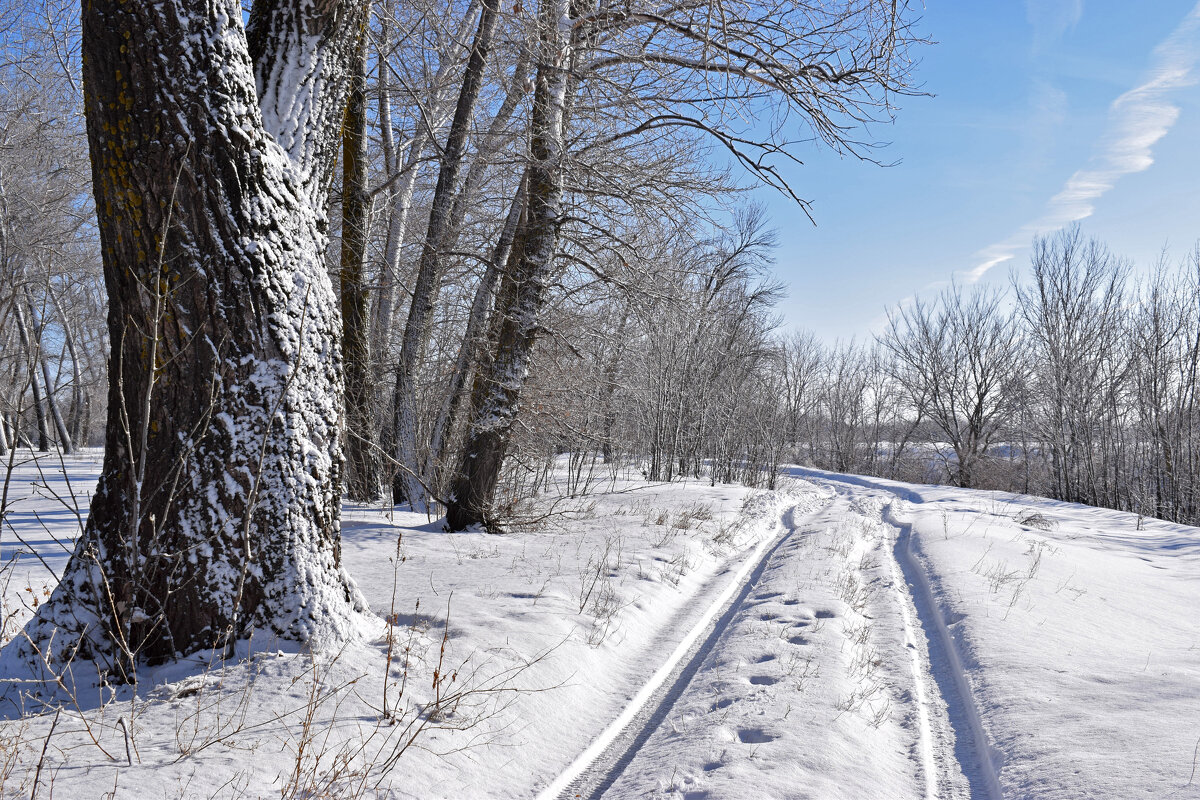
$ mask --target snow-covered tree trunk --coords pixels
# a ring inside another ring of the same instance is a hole
[[[446,522],[453,531],[486,521],[510,438],[538,327],[539,317],[553,274],[563,198],[563,167],[571,43],[569,7],[567,0],[542,0],[539,10],[539,49],[530,128],[530,161],[527,180],[528,204],[522,252],[511,274],[505,275],[497,296],[496,311],[500,321],[494,355],[479,366],[473,389],[469,431],[458,472],[452,483]]]
[[[258,629],[300,641],[348,636],[361,599],[341,567],[339,539],[342,449],[338,423],[343,378],[337,296],[325,270],[326,200],[365,5],[355,0],[256,1],[246,30],[237,0],[90,1],[83,8],[84,85],[94,184],[110,309],[111,364],[104,464],[88,522],[55,592],[14,644],[19,657],[44,657],[57,672],[73,658],[91,658],[113,680],[132,680],[138,660],[157,661],[231,641]]]

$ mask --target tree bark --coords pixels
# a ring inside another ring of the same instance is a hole
[[[566,124],[571,40],[563,21],[569,19],[568,0],[542,0],[539,10],[539,49],[531,121],[531,158],[528,175],[528,208],[522,255],[512,272],[504,277],[497,299],[498,333],[494,357],[480,365],[473,387],[470,429],[447,508],[447,526],[452,530],[461,530],[473,524],[491,524],[490,511],[505,454],[507,450],[538,327],[538,319],[553,272],[563,196],[564,129]]]
[[[354,611],[366,607],[341,567],[339,538],[342,452],[339,424],[342,369],[337,299],[322,258],[327,244],[326,197],[365,6],[360,2],[291,4],[280,0],[256,0],[247,30],[237,1],[219,0],[203,7],[183,0],[91,0],[82,14],[85,106],[109,309],[110,373],[104,463],[88,522],[54,594],[14,643],[17,656],[60,673],[76,658],[90,658],[109,681],[134,681],[136,665],[227,644],[256,630],[295,640],[333,641],[354,634]]]
[[[369,348],[368,286],[365,279],[371,203],[367,193],[366,86],[367,37],[362,36],[352,69],[352,83],[342,130],[342,191],[340,279],[341,283],[342,347],[345,370],[346,487],[349,498],[363,502],[377,501],[382,494],[380,459],[375,438],[374,404],[375,392]]]
[[[407,501],[415,508],[423,507],[426,494],[417,444],[418,431],[417,418],[416,373],[423,358],[433,321],[433,314],[442,280],[442,254],[451,229],[451,213],[470,126],[481,87],[498,19],[498,0],[484,0],[477,31],[471,49],[449,134],[444,148],[409,313],[398,360],[393,406],[395,449],[397,471],[393,484],[393,499],[396,503]]]

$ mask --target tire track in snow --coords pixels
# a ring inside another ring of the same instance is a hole
[[[883,510],[883,520],[899,531],[893,553],[921,627],[924,631],[929,644],[930,671],[948,707],[950,722],[956,733],[955,755],[970,784],[972,797],[982,800],[1002,800],[998,771],[964,667],[950,630],[942,614],[923,566],[912,549],[912,524],[895,519],[893,503],[888,503]],[[920,699],[922,710],[922,736],[928,723],[926,700]],[[924,672],[917,651],[913,650],[914,670]],[[903,603],[906,629],[910,624],[908,603]],[[933,758],[931,747],[925,760],[927,766]],[[916,683],[921,690],[923,680]]]
[[[940,798],[945,782],[946,769],[937,770],[936,737],[929,698],[937,691],[947,706],[948,723],[954,732],[956,741],[952,755],[968,780],[971,796],[976,800],[1002,800],[997,764],[999,753],[989,744],[977,705],[952,634],[935,597],[925,569],[912,548],[912,524],[895,518],[894,504],[901,500],[916,504],[924,503],[924,498],[916,491],[863,477],[799,468],[797,476],[847,495],[863,491],[884,500],[881,520],[896,529],[897,535],[891,559],[900,572],[896,582],[897,590],[906,595],[900,598],[907,637],[922,632],[928,644],[928,673],[917,648],[911,648],[915,683],[919,696],[922,762],[926,771],[926,798]]]
[[[908,689],[916,719],[916,738],[914,756],[924,788],[923,800],[949,800],[963,797],[971,792],[963,764],[959,763],[954,744],[955,735],[952,722],[939,700],[950,706],[952,701],[942,696],[933,666],[933,654],[923,645],[928,639],[916,601],[908,589],[910,583],[893,547],[881,542],[878,551],[883,558],[892,596],[888,606],[897,613],[904,649],[907,654]],[[837,481],[837,475],[816,477],[814,482],[835,489],[844,505],[847,520],[856,516],[893,528],[897,527],[888,517],[889,501],[894,495],[889,492],[882,498],[876,487],[856,481]],[[879,502],[860,507],[852,501],[857,497]],[[902,657],[897,657],[895,668],[903,670]]]
[[[781,515],[776,534],[763,540],[668,658],[643,686],[617,718],[548,786],[537,794],[537,800],[572,800],[579,798],[598,800],[620,775],[666,717],[762,578],[767,566],[779,548],[797,532],[794,504]],[[814,516],[827,510],[836,498],[830,497],[828,503],[804,517]],[[711,631],[701,641],[701,636],[711,623]]]
[[[919,638],[922,629],[915,603],[902,588],[908,584],[898,559],[893,551],[893,557],[889,559],[892,576],[904,629],[905,647],[910,657],[910,666],[918,714],[919,742],[922,770],[925,780],[925,800],[939,800],[942,796],[941,787],[947,784],[948,777],[940,766],[935,754],[935,734],[931,713],[931,691],[928,683],[932,676],[926,669],[919,644]]]

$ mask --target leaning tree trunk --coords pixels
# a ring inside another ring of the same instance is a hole
[[[476,290],[449,384],[433,428],[425,471],[439,497],[442,492],[442,478],[445,471],[445,452],[453,432],[457,428],[464,402],[467,398],[467,383],[478,360],[486,345],[486,328],[492,308],[496,285],[512,254],[518,252],[514,246],[526,207],[526,178],[523,176],[510,207],[504,226]]]
[[[324,266],[328,224],[323,216],[347,93],[349,70],[364,21],[363,3],[256,1],[246,31],[239,1],[222,0],[201,6],[186,0],[90,0],[82,11],[85,105],[109,307],[110,373],[104,465],[87,524],[55,592],[14,644],[17,655],[62,673],[74,657],[91,658],[110,681],[134,681],[136,665],[231,642],[256,630],[291,639],[327,641],[350,635],[362,600],[341,567],[339,536],[342,447],[338,424],[342,378],[337,297]]]
[[[456,428],[467,394],[467,383],[481,351],[481,336],[492,307],[496,285],[511,248],[526,202],[526,180],[523,172],[522,178],[497,242],[476,290],[450,382],[431,430],[430,441],[424,471],[427,483],[437,497],[443,496],[445,469],[445,452],[451,434]],[[523,49],[511,76],[505,98],[478,144],[474,159],[451,210],[445,242],[447,249],[453,249],[462,229],[468,206],[477,199],[479,188],[495,154],[499,151],[504,139],[504,133],[521,100],[527,92],[525,77],[529,66],[527,52]]]
[[[400,276],[401,254],[416,185],[425,151],[430,141],[447,117],[445,93],[449,76],[458,65],[463,46],[478,8],[479,0],[472,0],[446,54],[431,81],[433,89],[428,98],[428,105],[418,111],[419,120],[402,161],[395,145],[391,117],[390,69],[385,52],[377,51],[381,142],[389,175],[390,210],[376,303],[372,307],[372,351],[375,355],[377,369],[382,370],[391,353],[393,338],[392,330]],[[385,22],[383,44],[388,44],[388,26]],[[385,13],[392,14],[390,6]]]
[[[539,12],[539,50],[530,129],[531,159],[528,171],[528,209],[522,255],[511,274],[505,275],[497,297],[496,314],[500,321],[494,356],[480,364],[473,387],[470,427],[447,507],[447,523],[452,531],[487,522],[511,434],[538,327],[538,320],[553,273],[563,193],[564,130],[567,114],[570,50],[569,26],[563,24],[570,12],[567,0],[542,0]]]
[[[442,252],[449,237],[455,191],[475,107],[482,84],[498,20],[498,0],[483,0],[483,7],[446,144],[443,151],[424,243],[397,365],[393,407],[394,418],[393,429],[397,472],[393,484],[393,502],[406,501],[415,508],[423,506],[426,494],[418,450],[416,372],[423,358],[433,323],[433,315],[443,273]]]

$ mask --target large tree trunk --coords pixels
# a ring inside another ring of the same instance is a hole
[[[481,87],[498,19],[498,0],[484,0],[478,28],[471,49],[448,138],[444,148],[409,313],[398,360],[393,406],[396,467],[397,471],[393,485],[393,502],[408,501],[415,509],[425,504],[424,478],[418,454],[416,372],[423,359],[433,322],[433,314],[442,279],[442,253],[451,230],[451,215],[459,171],[461,167],[472,118]]]
[[[257,629],[296,640],[335,639],[352,634],[354,610],[364,604],[341,567],[339,538],[342,449],[338,423],[342,378],[337,297],[325,269],[327,191],[364,9],[362,2],[292,4],[283,0],[257,0],[246,32],[239,2],[218,0],[205,7],[181,0],[91,0],[82,14],[85,103],[109,308],[111,359],[104,465],[88,521],[56,591],[16,642],[17,655],[62,672],[73,657],[89,658],[113,680],[132,680],[138,660],[157,661],[228,643]]]
[[[353,80],[343,127],[341,243],[341,300],[345,381],[347,474],[346,481],[348,497],[365,503],[375,501],[382,495],[381,466],[375,439],[374,403],[375,393],[369,350],[368,288],[365,274],[369,232],[370,200],[367,194],[366,83],[366,37],[362,37],[353,68]]]
[[[447,523],[451,530],[461,530],[470,525],[489,522],[490,509],[510,438],[538,327],[538,320],[553,273],[563,193],[564,130],[567,116],[570,53],[569,10],[568,0],[542,0],[539,12],[539,50],[530,129],[531,155],[528,176],[528,204],[522,254],[511,273],[504,276],[497,298],[496,313],[500,322],[494,355],[480,365],[473,387],[470,427],[447,507]]]

